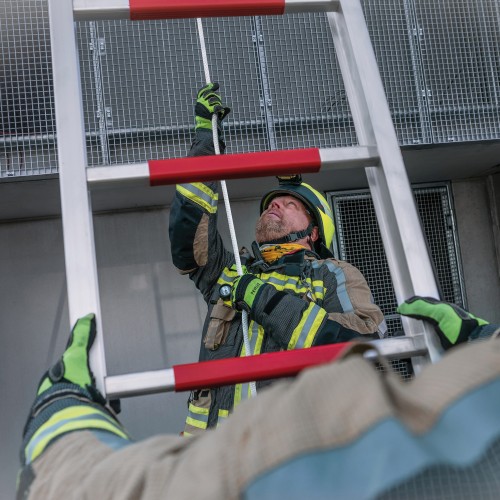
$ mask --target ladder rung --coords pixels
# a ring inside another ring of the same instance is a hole
[[[293,376],[306,368],[334,361],[348,348],[355,344],[350,342],[296,350],[277,352],[239,358],[233,358],[180,365],[167,369],[115,376],[108,376],[105,380],[106,393],[109,398],[129,397],[164,392],[179,392],[268,379]],[[377,349],[365,351],[364,357],[368,359],[377,360],[379,354],[390,360],[424,355],[427,351],[423,334],[412,337],[400,337],[376,340],[365,343]]]
[[[339,7],[339,0],[105,0],[73,0],[74,19],[80,21],[111,19],[120,19],[143,20],[218,17],[252,16],[261,15],[278,15],[305,12],[320,12],[337,11]]]
[[[301,173],[318,173],[321,169],[342,168],[355,168],[378,165],[379,161],[375,147],[353,147],[322,149],[314,148],[238,154],[229,154],[217,156],[189,157],[159,160],[151,160],[147,163],[87,168],[87,180],[90,188],[105,187],[120,184],[149,184],[153,186],[227,179],[251,178]]]

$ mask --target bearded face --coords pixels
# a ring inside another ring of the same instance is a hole
[[[289,225],[282,219],[278,219],[266,216],[265,211],[257,221],[255,229],[255,236],[257,243],[260,243],[281,238],[292,232],[289,228]]]
[[[308,225],[311,219],[307,212],[303,203],[297,199],[291,196],[279,196],[271,200],[267,208],[261,215],[256,224],[255,234],[257,243],[260,243],[281,238],[293,232],[304,230]]]

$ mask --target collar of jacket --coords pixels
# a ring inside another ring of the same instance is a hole
[[[319,256],[314,252],[310,250],[304,249],[291,254],[284,255],[271,265],[267,264],[261,259],[256,259],[249,268],[249,271],[253,273],[268,273],[272,271],[280,270],[281,273],[288,276],[302,276],[304,270],[307,265],[307,261],[318,260]]]

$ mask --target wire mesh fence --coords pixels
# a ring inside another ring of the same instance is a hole
[[[245,152],[316,146],[352,145],[355,141],[355,134],[335,57],[334,49],[325,16],[303,16],[209,19],[203,21],[212,81],[225,82],[221,90],[232,111],[224,123],[225,135],[231,152]],[[128,163],[154,158],[184,156],[191,137],[193,118],[192,103],[197,90],[205,83],[195,20],[181,20],[150,23],[99,22],[79,26],[82,80],[84,84],[86,127],[92,134],[89,159],[89,165]]]
[[[388,329],[388,336],[397,336],[402,334],[403,329],[400,317],[396,310],[398,306],[370,192],[366,190],[330,192],[328,198],[333,207],[336,229],[336,238],[334,242],[335,255],[342,260],[346,260],[356,266],[364,275],[372,291],[374,299],[384,314]],[[414,187],[413,192],[422,224],[441,297],[441,299],[466,307],[456,227],[454,220],[451,195],[448,184],[436,184],[426,186]],[[413,374],[410,360],[401,359],[392,361],[392,369],[404,379],[410,379]]]
[[[354,190],[356,191],[332,192],[328,194],[333,207],[336,227],[335,253],[340,259],[348,261],[357,267],[365,276],[374,296],[375,302],[379,305],[387,320],[389,334],[394,335],[402,326],[396,311],[397,303],[372,200],[369,190]],[[450,192],[448,184],[436,184],[413,188],[417,209],[419,213],[442,299],[466,307],[457,235]]]
[[[402,146],[499,139],[500,135],[500,92],[498,80],[500,60],[500,8],[497,0],[444,0],[440,2],[408,0],[363,0],[363,7],[399,141]],[[318,14],[212,19],[203,20],[212,80],[221,82],[225,99],[233,109],[224,126],[230,153],[304,147],[333,147],[357,144],[326,15]],[[135,22],[123,21],[82,22],[76,24],[89,166],[139,162],[146,159],[184,156],[192,135],[192,104],[195,91],[205,82],[195,20]],[[1,114],[0,119],[0,178],[57,172],[49,26],[46,0],[7,0],[0,5],[2,61],[0,79]]]
[[[486,139],[499,136],[500,130],[499,110],[500,30],[500,6],[497,0],[484,0],[480,2],[469,2],[462,0],[446,0],[438,2],[427,0],[416,2],[414,6],[418,27],[419,51],[421,55],[423,94],[427,103],[431,127],[430,134],[432,143],[447,143]]]
[[[19,2],[7,1],[0,3],[0,130],[0,178],[51,173],[56,171],[57,160],[55,149],[55,127],[48,16],[46,3],[38,0],[23,0]]]

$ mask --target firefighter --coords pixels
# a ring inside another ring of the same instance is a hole
[[[225,249],[217,229],[218,192],[216,182],[196,183],[177,185],[175,198],[171,207],[169,232],[173,262],[182,274],[188,274],[203,295],[208,306],[199,356],[200,361],[242,356],[246,355],[243,341],[241,311],[247,310],[249,318],[249,334],[251,354],[255,354],[308,347],[360,338],[377,338],[385,334],[386,326],[382,312],[374,302],[366,280],[358,269],[346,262],[334,259],[330,249],[334,234],[334,224],[331,209],[322,194],[296,176],[280,180],[279,186],[263,196],[251,256],[248,251],[241,257],[245,273],[239,278],[233,253]],[[241,385],[196,391],[190,395],[184,435],[193,435],[215,426],[229,415],[238,404],[249,396],[249,385]],[[195,137],[188,156],[214,155],[212,127],[212,114],[218,114],[218,129],[230,110],[222,104],[218,84],[212,83],[199,90],[195,107]],[[220,139],[220,152],[224,151],[225,143]],[[263,387],[268,382],[258,382],[257,389]]]
[[[429,366],[412,382],[404,382],[392,373],[382,373],[355,351],[336,362],[307,370],[295,381],[285,381],[242,405],[223,427],[193,439],[185,439],[172,435],[162,435],[134,443],[96,387],[89,365],[89,351],[96,334],[95,318],[91,313],[77,321],[62,357],[41,379],[24,429],[17,499],[39,500],[54,499],[131,499],[156,500],[165,498],[188,499],[201,495],[204,499],[274,498],[403,498],[412,493],[412,498],[496,498],[500,487],[498,468],[500,433],[500,341],[476,342],[463,348],[454,346],[491,336],[500,329],[452,304],[415,296],[400,306],[403,314],[433,322],[445,350],[454,347],[440,362]]]

